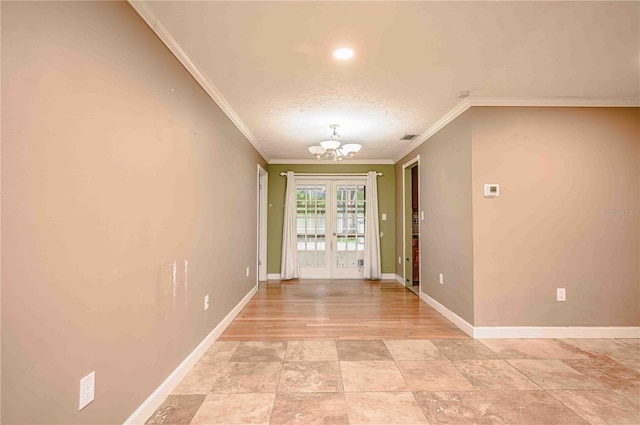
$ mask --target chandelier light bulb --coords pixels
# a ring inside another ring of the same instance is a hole
[[[362,146],[359,144],[354,143],[350,143],[342,146],[342,149],[347,153],[356,153],[360,150]]]
[[[310,153],[317,156],[320,155],[324,154],[326,150],[321,146],[312,146],[308,148],[308,149]]]
[[[336,140],[327,140],[320,143],[320,146],[328,151],[332,151],[336,149],[340,146],[340,142]]]

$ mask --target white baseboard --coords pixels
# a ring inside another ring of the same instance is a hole
[[[557,338],[640,338],[640,327],[592,327],[570,326],[515,326],[475,327],[467,322],[452,311],[434,299],[423,293],[420,293],[420,298],[444,316],[464,332],[475,339],[503,339],[507,338],[514,339]]]
[[[402,276],[395,274],[395,280],[400,284],[403,286],[405,286],[404,278]]]
[[[168,396],[213,343],[225,330],[237,315],[258,291],[258,287],[256,285],[225,317],[177,367],[160,385],[131,415],[129,418],[124,421],[123,425],[144,424]]]
[[[395,273],[381,273],[381,279],[384,280],[395,280]]]
[[[420,298],[425,302],[432,307],[455,325],[469,336],[474,337],[474,327],[455,313],[434,299],[430,297],[423,292],[420,292]]]
[[[268,273],[267,275],[267,279],[270,280],[281,280],[281,276],[280,273]]]
[[[545,326],[541,327],[531,326],[510,326],[506,327],[475,327],[473,331],[473,337],[477,339],[530,338],[640,338],[640,327],[592,327],[570,326],[565,327]]]

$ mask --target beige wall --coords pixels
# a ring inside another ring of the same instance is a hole
[[[269,175],[269,184],[268,197],[269,201],[268,222],[268,273],[280,273],[282,241],[282,231],[284,212],[284,203],[286,184],[286,177],[280,176],[280,172],[287,171],[315,173],[362,173],[370,171],[376,171],[384,173],[378,179],[379,214],[387,213],[387,221],[379,221],[380,231],[385,234],[381,239],[381,265],[382,273],[394,273],[395,241],[395,185],[394,166],[377,164],[370,165],[362,164],[270,164],[268,169]]]
[[[471,113],[467,111],[397,163],[396,168],[396,191],[402,194],[402,166],[420,154],[419,174],[420,209],[425,212],[425,220],[420,222],[421,239],[420,244],[421,278],[421,288],[423,292],[446,306],[468,322],[473,324],[473,271],[471,181]],[[396,215],[402,217],[402,200],[396,204]],[[396,248],[402,256],[402,238],[398,238]],[[444,285],[439,284],[439,272],[444,274]],[[403,270],[398,268],[397,273],[403,277]]]
[[[129,6],[122,2],[2,2],[2,424],[122,423],[216,325],[255,286],[256,232],[256,164],[265,162]],[[96,370],[96,401],[78,413],[79,379]],[[204,294],[211,294],[211,308],[205,313],[202,307]],[[245,277],[245,266],[251,266],[251,277]]]
[[[422,222],[421,262],[423,291],[475,326],[640,326],[640,108],[577,108],[473,107],[396,164],[396,192],[401,193],[402,164],[419,154],[421,158],[421,206],[427,219]],[[502,192],[499,198],[483,198],[484,183],[500,183]],[[567,289],[567,302],[556,302],[556,291],[559,287]],[[396,195],[396,215],[401,216],[402,198]],[[436,283],[441,270],[445,276],[445,285]],[[400,252],[403,241],[399,239],[395,248]],[[395,232],[402,234],[400,222]]]
[[[639,252],[639,215],[640,109],[620,108],[473,108],[473,201],[475,326],[636,326],[640,325],[638,256]],[[483,183],[500,183],[500,198],[483,198],[482,190]],[[556,302],[557,287],[567,288],[567,302]],[[608,214],[606,210],[629,210],[633,213],[619,216]]]

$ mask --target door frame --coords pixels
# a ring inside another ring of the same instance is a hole
[[[332,175],[317,175],[296,177],[296,184],[303,184],[307,182],[314,183],[322,182],[326,184],[326,200],[325,243],[328,244],[327,252],[328,276],[320,274],[312,276],[301,277],[301,279],[330,279],[334,280],[347,279],[360,279],[363,277],[336,276],[335,270],[336,266],[335,262],[337,253],[337,236],[333,234],[337,233],[336,212],[336,195],[335,190],[338,183],[344,183],[350,181],[354,181],[363,182],[366,186],[366,176],[355,176],[334,174]],[[364,271],[360,271],[361,276]]]
[[[256,283],[267,280],[267,216],[268,194],[268,172],[258,163],[257,168],[257,230]]]
[[[417,168],[418,181],[420,181],[420,155],[418,155],[402,165],[402,218],[403,258],[403,282],[405,287],[412,286],[412,281],[408,283],[406,280],[408,267],[413,267],[407,260],[407,221],[407,204],[406,200],[407,198],[406,175],[407,170],[416,166]],[[422,263],[421,246],[422,242],[421,229],[421,225],[418,225],[418,239],[419,237],[418,251],[420,260],[418,265],[419,271],[419,279],[418,292],[422,294]],[[418,200],[419,222],[423,221],[420,198],[420,190],[418,190]]]

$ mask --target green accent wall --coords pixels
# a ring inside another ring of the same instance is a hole
[[[268,219],[267,273],[280,273],[285,192],[286,188],[286,177],[280,176],[280,172],[293,171],[297,173],[364,173],[370,171],[383,172],[382,176],[378,177],[378,190],[379,218],[380,230],[384,235],[381,239],[381,265],[382,273],[395,273],[395,193],[395,165],[362,164],[269,164],[268,169]],[[387,214],[387,220],[382,222],[381,217],[382,213]]]

